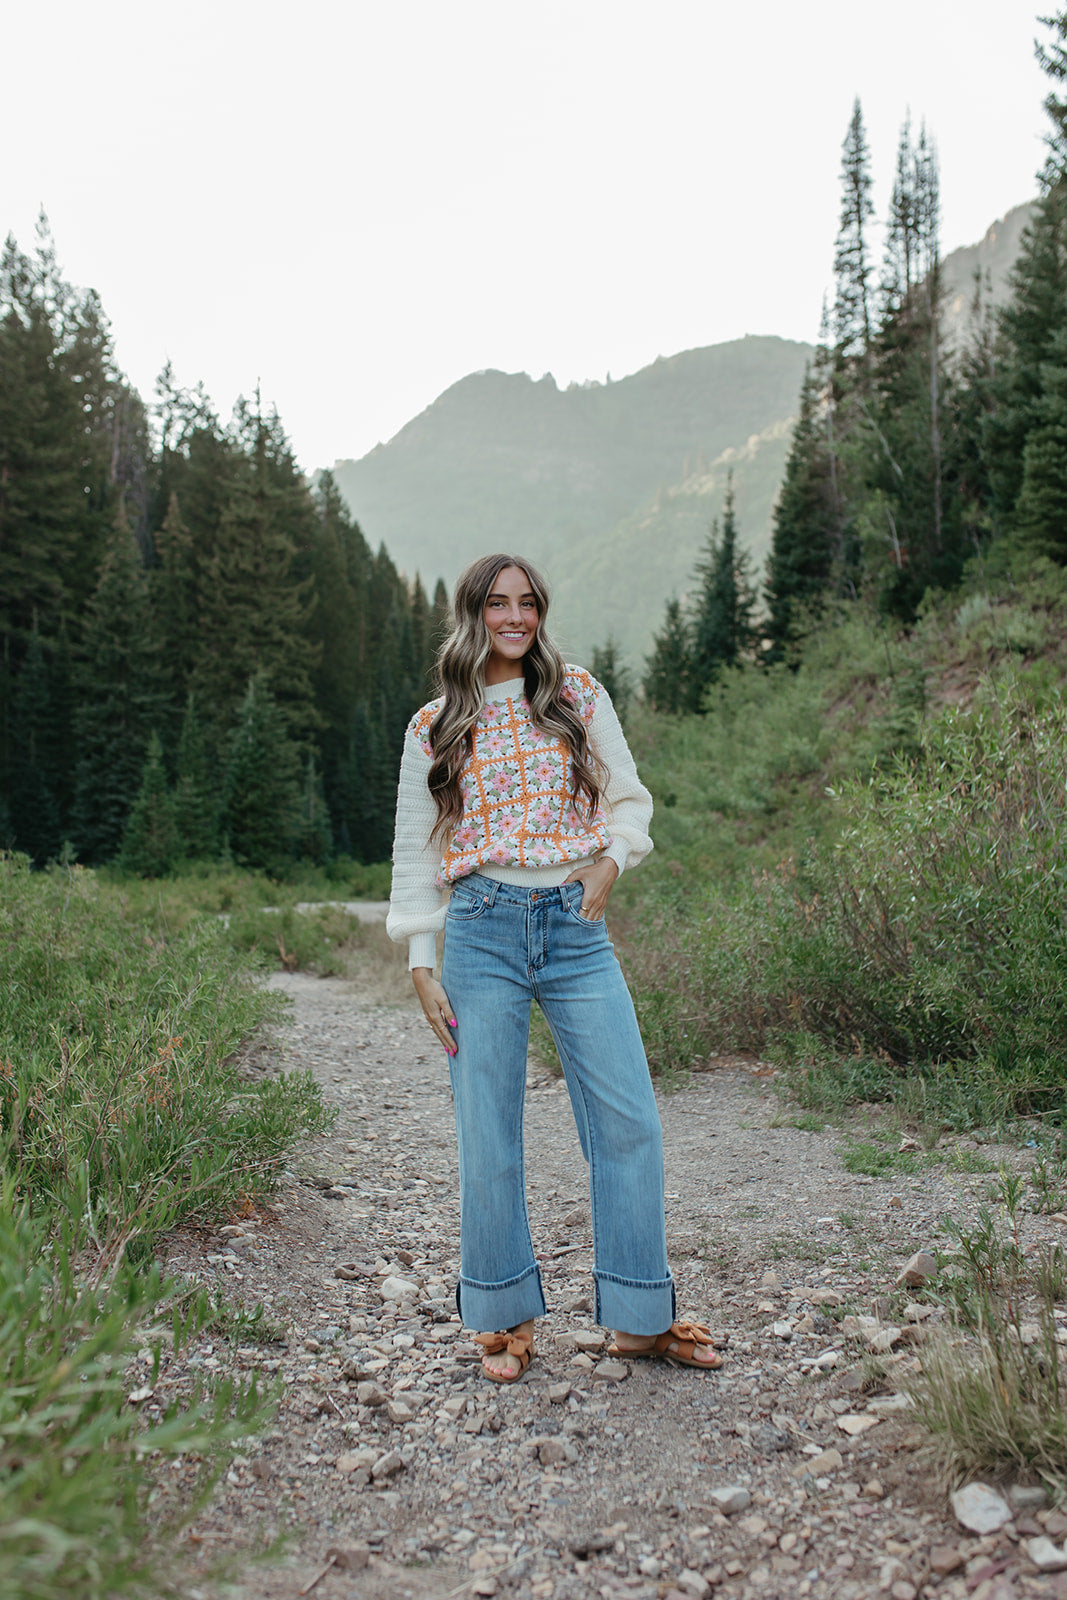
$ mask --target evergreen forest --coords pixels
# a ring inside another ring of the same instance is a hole
[[[730,492],[721,526],[714,524],[687,599],[669,603],[644,674],[645,698],[662,711],[698,710],[721,671],[742,661],[798,663],[808,639],[845,604],[860,603],[899,628],[913,625],[928,595],[953,590],[976,560],[990,573],[1028,570],[1036,560],[1067,564],[1067,100],[1057,91],[1067,75],[1067,12],[1048,20],[1049,37],[1037,54],[1053,85],[1044,104],[1050,125],[1039,195],[1013,272],[1007,304],[996,306],[990,283],[975,275],[968,333],[963,340],[946,338],[937,150],[925,127],[902,127],[880,260],[874,251],[871,163],[860,103],[856,102],[843,144],[840,222],[834,250],[834,292],[823,312],[822,337],[800,391],[797,420],[773,519],[772,545],[760,598],[739,542]]]
[[[255,395],[222,424],[202,390],[181,389],[168,368],[147,406],[116,367],[109,325],[98,297],[65,283],[44,217],[32,254],[8,238],[0,267],[0,841],[35,860],[75,859],[90,866],[117,859],[135,873],[159,876],[183,861],[229,859],[239,866],[280,871],[293,861],[382,860],[389,854],[399,753],[407,720],[426,695],[437,635],[448,608],[443,585],[432,596],[400,576],[385,549],[371,550],[327,473],[312,488],[298,469],[277,414]]]

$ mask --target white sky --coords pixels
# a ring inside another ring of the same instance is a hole
[[[168,355],[182,383],[203,382],[223,415],[260,380],[308,469],[365,453],[467,372],[492,367],[569,380],[623,376],[661,355],[757,332],[814,339],[838,221],[840,148],[856,93],[863,103],[880,213],[885,209],[900,125],[908,109],[934,133],[941,156],[944,249],[975,241],[997,217],[1035,192],[1048,83],[1032,58],[1038,8],[1026,0],[820,0],[720,5],[701,0],[291,0],[97,0],[52,0],[8,8],[0,35],[5,64],[0,110],[0,227],[30,249],[38,206],[45,205],[68,278],[102,293],[123,368],[147,398]]]

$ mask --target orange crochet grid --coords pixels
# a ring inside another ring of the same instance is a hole
[[[437,881],[440,888],[486,866],[541,867],[583,859],[609,847],[610,835],[600,808],[591,822],[577,809],[570,791],[570,759],[565,744],[543,733],[532,724],[528,701],[524,695],[485,703],[474,730],[472,752],[461,777],[463,813],[442,859]],[[600,685],[582,668],[568,667],[563,691],[588,727],[595,709]],[[418,712],[410,725],[427,756],[433,756],[428,733],[442,702],[437,699]]]

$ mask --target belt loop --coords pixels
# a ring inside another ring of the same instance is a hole
[[[568,908],[567,893],[568,884],[564,883],[559,885],[559,892],[561,907],[565,912]]]

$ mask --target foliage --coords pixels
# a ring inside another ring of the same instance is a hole
[[[939,1064],[979,1062],[1016,1087],[1016,1112],[1041,1111],[1058,1118],[1064,1109],[1062,1042],[1067,1033],[1064,996],[1067,950],[1062,904],[1062,867],[1067,843],[1065,710],[1058,696],[1037,708],[1020,695],[971,713],[948,712],[924,732],[920,757],[843,786],[838,800],[844,826],[836,845],[763,873],[727,907],[717,902],[695,942],[702,996],[716,1027],[752,1048],[804,1035],[843,1055],[870,1056],[896,1073]]]
[[[192,914],[178,932],[169,928],[160,903],[165,884],[132,880],[142,901],[134,907],[115,885],[80,867],[33,872],[26,857],[0,857],[0,950],[6,978],[0,992],[0,1377],[0,1591],[16,1600],[171,1592],[176,1527],[195,1511],[237,1442],[266,1419],[267,1405],[255,1389],[225,1381],[183,1400],[167,1400],[165,1344],[176,1349],[223,1314],[204,1294],[163,1279],[151,1258],[155,1240],[185,1217],[218,1218],[268,1191],[297,1140],[328,1122],[317,1087],[307,1074],[275,1074],[248,1060],[247,1043],[278,1011],[277,998],[251,982],[252,963],[238,957],[219,918]],[[253,1311],[235,1332],[269,1338],[266,1321]],[[131,1361],[147,1343],[152,1363],[132,1380]],[[160,1480],[159,1462],[176,1463]]]
[[[431,605],[419,580],[404,581],[384,550],[373,555],[326,474],[314,492],[298,468],[276,413],[259,398],[239,401],[229,426],[222,426],[202,393],[182,390],[168,367],[158,382],[154,440],[145,408],[115,368],[109,331],[97,299],[65,284],[44,223],[34,256],[7,241],[0,270],[0,844],[29,852],[39,864],[60,857],[66,841],[90,865],[116,858],[141,784],[150,736],[159,736],[167,778],[174,779],[180,853],[190,859],[215,856],[227,757],[250,677],[259,674],[269,690],[298,766],[307,776],[303,826],[279,825],[271,859],[277,865],[303,853],[325,860],[333,846],[367,860],[387,856],[403,730],[412,712],[428,697],[428,672],[448,602],[439,587]],[[245,859],[267,860],[259,845]]]
[[[158,1593],[167,1585],[175,1560],[167,1544],[177,1527],[197,1510],[235,1442],[265,1421],[269,1407],[254,1387],[225,1382],[183,1407],[170,1404],[148,1421],[129,1400],[128,1364],[149,1323],[172,1324],[174,1349],[211,1321],[211,1311],[202,1293],[190,1302],[154,1268],[93,1279],[84,1273],[84,1250],[92,1242],[81,1224],[65,1212],[57,1220],[29,1206],[9,1173],[0,1179],[0,1434],[0,1591],[11,1600],[66,1600],[71,1594],[101,1600],[123,1593]],[[149,1533],[146,1510],[160,1456],[184,1464],[181,1503],[162,1515],[158,1506]],[[155,1335],[152,1380],[157,1381],[164,1340]]]
[[[189,1215],[235,1204],[244,1197],[268,1192],[293,1140],[324,1125],[318,1090],[306,1074],[267,1075],[243,1069],[239,1046],[259,1025],[277,1013],[277,1001],[234,968],[235,956],[221,924],[200,919],[176,936],[124,914],[120,898],[81,868],[32,875],[24,857],[0,860],[0,943],[6,979],[0,997],[0,1114],[9,1160],[28,1194],[51,1205],[78,1194],[99,1240],[112,1243],[141,1233],[150,1239]]]
[[[919,1417],[931,1431],[944,1474],[954,1483],[988,1472],[1038,1475],[1061,1497],[1067,1487],[1067,1381],[1054,1304],[1063,1294],[1063,1265],[1060,1247],[1042,1250],[1031,1274],[1019,1240],[1022,1179],[1002,1170],[997,1197],[1003,1205],[1007,1228],[984,1206],[971,1229],[949,1226],[957,1246],[947,1257],[943,1279],[953,1320],[950,1332],[932,1337],[924,1349],[921,1375],[912,1386]]]

